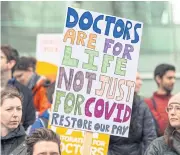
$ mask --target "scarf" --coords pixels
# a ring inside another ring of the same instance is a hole
[[[40,76],[35,73],[34,73],[29,81],[29,84],[28,82],[27,86],[31,91],[33,89],[40,77]]]

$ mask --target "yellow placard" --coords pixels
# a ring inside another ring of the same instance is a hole
[[[66,129],[68,128],[50,126],[51,129],[60,135],[61,141],[61,147],[62,155],[82,155],[84,138],[85,134],[85,131],[81,131],[72,129]],[[106,155],[108,150],[109,140],[109,135],[94,133],[93,134],[93,135],[90,152],[91,152],[91,155]]]

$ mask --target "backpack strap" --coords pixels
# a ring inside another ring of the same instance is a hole
[[[18,143],[17,141],[18,144],[19,145],[13,148],[10,149],[14,150],[9,154],[12,155],[10,154],[15,155],[19,155],[19,151],[20,152],[25,149],[26,146],[25,141],[25,136],[22,136],[17,139]],[[15,146],[15,145],[14,144],[14,146]]]
[[[153,115],[155,125],[156,129],[157,136],[159,137],[160,136],[159,131],[159,126],[157,121],[154,117]],[[152,104],[155,110],[156,112],[157,110],[157,105],[155,100],[154,97],[151,97]]]
[[[39,119],[44,128],[47,128],[48,124],[48,119],[41,117]]]
[[[157,111],[157,105],[155,100],[154,97],[151,97],[152,104],[155,110]]]

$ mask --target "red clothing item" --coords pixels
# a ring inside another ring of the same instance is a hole
[[[51,106],[50,102],[48,100],[46,93],[46,89],[43,84],[44,84],[45,80],[42,78],[40,78],[40,79],[36,84],[33,89],[33,95],[34,105],[36,109],[39,113],[41,115],[44,111],[48,110]]]
[[[171,97],[171,95],[163,95],[157,94],[157,93],[156,91],[153,95],[153,97],[145,99],[145,101],[149,107],[157,123],[158,129],[158,136],[162,136],[163,135],[165,130],[167,126],[169,121],[168,119],[168,115],[166,111],[166,108],[168,104],[168,102]],[[154,106],[152,99],[153,98],[154,100],[156,105]]]

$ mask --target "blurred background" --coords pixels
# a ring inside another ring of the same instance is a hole
[[[90,10],[116,16],[127,18],[143,22],[144,24],[143,34],[138,69],[143,79],[143,85],[141,91],[141,95],[146,96],[150,96],[157,88],[156,84],[153,79],[153,72],[155,67],[160,63],[169,63],[175,65],[177,70],[177,80],[175,86],[174,93],[180,91],[180,20],[180,0],[175,0],[173,1],[103,1],[40,1],[7,1],[1,2],[1,44],[9,44],[17,49],[21,55],[35,56],[36,48],[36,37],[38,33],[62,33],[64,25],[66,10],[68,6]]]

